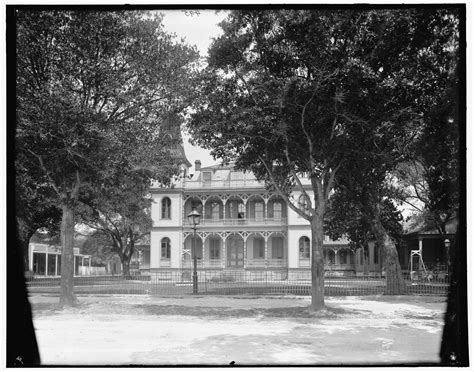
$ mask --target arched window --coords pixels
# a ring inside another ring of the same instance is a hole
[[[300,209],[304,211],[304,213],[305,213],[309,214],[309,207],[308,202],[304,194],[301,194],[298,200],[298,205]],[[300,216],[299,214],[298,216]]]
[[[170,219],[171,217],[171,200],[167,197],[166,197],[162,199],[162,205],[161,218],[164,219]]]
[[[299,240],[299,255],[300,259],[309,259],[310,257],[310,240],[308,237],[304,236],[302,236]]]
[[[170,245],[170,239],[166,237],[161,240],[161,258],[164,259],[170,259],[171,254]]]

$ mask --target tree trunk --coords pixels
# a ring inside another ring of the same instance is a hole
[[[456,233],[456,237],[450,250],[452,267],[448,269],[452,273],[450,281],[450,288],[447,303],[447,307],[444,320],[444,326],[440,353],[441,361],[441,365],[445,366],[460,367],[465,367],[469,366],[469,342],[468,325],[469,317],[468,300],[467,271],[466,232],[464,227],[458,225]]]
[[[393,241],[388,235],[380,220],[379,213],[375,213],[375,215],[371,222],[371,227],[379,247],[382,249],[383,253],[386,279],[386,289],[385,294],[396,295],[405,293],[405,284],[402,273],[398,257],[398,253],[395,245]]]
[[[131,256],[127,257],[125,256],[121,256],[122,260],[122,273],[124,278],[129,279],[131,278],[130,271],[130,264]]]
[[[368,258],[368,243],[366,242],[365,241],[362,247],[363,268],[363,272],[365,276],[367,276],[369,275]]]
[[[74,229],[75,221],[73,208],[69,205],[65,203],[62,207],[61,238],[62,247],[61,256],[61,291],[59,304],[62,306],[74,306],[77,300],[74,294]]]
[[[311,293],[312,297],[311,308],[314,310],[320,310],[324,308],[324,267],[323,244],[324,235],[323,222],[323,217],[316,212],[311,221],[312,245],[311,275],[312,279],[312,284]]]
[[[22,255],[24,267],[24,271],[29,270],[29,243],[31,238],[37,230],[29,228],[24,219],[17,217],[17,224],[18,234],[19,242],[18,240],[19,245]]]

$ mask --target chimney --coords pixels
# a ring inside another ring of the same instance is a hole
[[[200,171],[201,167],[201,162],[200,160],[196,160],[195,163],[195,172]]]

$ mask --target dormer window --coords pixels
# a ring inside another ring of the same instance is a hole
[[[212,179],[212,172],[208,171],[204,171],[206,172],[203,172],[203,183],[206,184],[210,184],[210,183]]]

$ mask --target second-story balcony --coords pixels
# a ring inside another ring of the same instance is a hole
[[[183,186],[188,189],[201,189],[205,188],[220,189],[226,189],[233,188],[231,189],[252,188],[263,188],[265,187],[264,183],[260,182],[255,179],[236,179],[234,180],[186,180],[183,182]]]
[[[212,227],[213,226],[256,226],[261,225],[274,226],[278,226],[287,224],[287,218],[279,217],[281,218],[268,217],[266,218],[241,218],[211,219],[201,218],[200,225]],[[183,218],[183,226],[191,226],[187,218]]]

